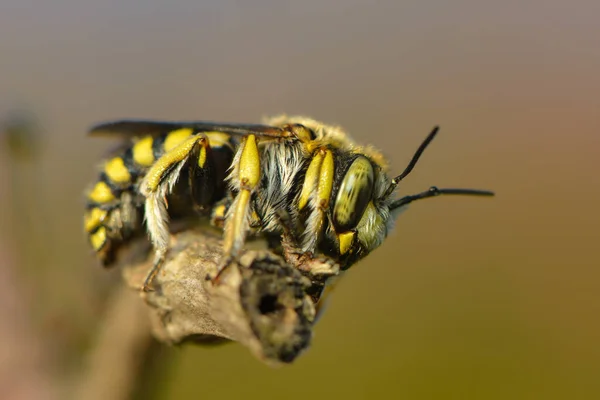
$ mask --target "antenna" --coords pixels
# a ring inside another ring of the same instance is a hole
[[[484,190],[466,189],[456,189],[452,188],[440,189],[434,186],[433,186],[426,191],[416,194],[412,195],[408,195],[393,201],[390,205],[390,210],[396,209],[406,205],[414,201],[427,198],[434,197],[441,195],[463,195],[486,196],[495,196],[494,192]]]
[[[439,126],[435,126],[418,148],[413,156],[411,160],[403,172],[399,175],[392,179],[390,186],[383,197],[388,197],[394,190],[400,181],[402,180],[411,173],[424,151],[436,136],[439,130]]]

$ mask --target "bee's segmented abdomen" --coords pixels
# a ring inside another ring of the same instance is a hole
[[[113,262],[115,253],[120,245],[142,229],[142,212],[143,200],[137,192],[137,187],[145,172],[154,162],[159,155],[155,148],[157,144],[162,145],[164,138],[147,136],[140,139],[122,153],[107,160],[104,164],[98,180],[87,195],[87,210],[84,217],[84,228],[89,238],[90,243],[103,265],[108,266]]]
[[[184,127],[166,132],[160,135],[150,135],[136,138],[133,144],[121,153],[105,161],[97,181],[87,195],[87,210],[84,217],[84,227],[93,248],[103,265],[108,266],[114,261],[115,253],[120,246],[137,234],[143,232],[144,197],[140,192],[140,184],[146,174],[166,152],[178,151],[178,146],[195,134],[193,129]],[[183,211],[184,217],[192,209],[208,210],[225,195],[227,183],[225,179],[233,158],[235,144],[229,135],[219,132],[202,132],[197,133],[207,138],[211,148],[210,154],[200,153],[198,159],[188,159],[188,167],[182,170],[170,199],[169,215],[176,216]]]

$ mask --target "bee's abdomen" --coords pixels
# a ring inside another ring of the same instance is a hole
[[[100,173],[97,181],[87,195],[87,210],[84,217],[84,228],[88,236],[90,243],[103,265],[108,266],[113,263],[116,252],[121,245],[136,234],[142,232],[142,225],[143,199],[137,192],[137,188],[147,169],[155,162],[157,155],[155,149],[155,143],[164,143],[164,137],[154,137],[148,136],[142,138],[134,143],[120,154],[106,160]]]
[[[108,266],[113,263],[116,251],[131,238],[143,232],[144,197],[139,193],[139,186],[148,171],[161,156],[177,147],[195,133],[189,128],[181,128],[158,135],[139,137],[127,148],[119,154],[105,161],[97,181],[87,195],[87,210],[84,217],[84,227],[92,247],[103,265]],[[188,161],[191,170],[184,168],[173,191],[169,197],[169,213],[171,217],[186,217],[194,208],[207,209],[225,196],[227,172],[231,164],[236,144],[232,142],[230,136],[219,132],[205,132],[212,149],[207,161],[200,167],[202,158]]]

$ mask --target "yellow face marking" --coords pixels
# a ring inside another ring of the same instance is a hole
[[[163,148],[166,153],[172,150],[180,144],[192,134],[193,130],[190,128],[181,128],[168,133],[163,144]]]
[[[208,132],[204,134],[208,137],[208,138],[210,146],[213,148],[217,148],[225,146],[230,146],[230,141],[229,143],[230,136],[227,134],[220,132]]]
[[[108,212],[107,210],[103,210],[99,208],[93,208],[85,214],[84,219],[84,225],[85,231],[89,233],[99,226],[106,217]]]
[[[340,255],[344,255],[350,248],[353,242],[355,236],[355,232],[351,231],[343,233],[339,234],[338,233],[339,247]]]
[[[325,155],[325,151],[324,150],[317,152],[312,159],[306,172],[304,182],[300,196],[298,206],[299,210],[302,210],[308,203],[311,194],[316,188],[322,163]]]
[[[132,150],[133,154],[133,159],[137,164],[145,167],[149,167],[153,164],[155,160],[152,147],[153,139],[150,135],[140,140],[135,143]]]
[[[98,181],[88,196],[89,199],[96,203],[102,204],[111,202],[116,199],[109,187],[104,181]]]
[[[104,245],[105,245],[107,237],[106,236],[106,231],[105,227],[100,227],[97,231],[90,235],[90,241],[92,246],[95,251],[97,251],[101,250]]]
[[[245,140],[239,164],[239,173],[240,183],[242,187],[246,186],[247,189],[252,190],[258,185],[260,178],[260,158],[255,135],[248,135]]]
[[[196,142],[202,138],[195,136],[190,138],[189,138],[167,153],[162,156],[151,168],[148,172],[144,181],[146,186],[143,191],[149,192],[143,194],[147,195],[150,192],[154,192],[158,187],[164,174],[175,164],[185,159],[189,154]]]
[[[121,157],[116,157],[106,162],[104,169],[105,173],[112,182],[119,183],[127,183],[131,181],[131,176]]]
[[[320,206],[324,209],[328,207],[333,185],[334,175],[334,164],[333,155],[330,150],[326,150],[322,165],[320,171],[318,184],[317,189],[317,194]]]

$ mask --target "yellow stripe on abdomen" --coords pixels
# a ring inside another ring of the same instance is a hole
[[[93,248],[96,252],[102,249],[106,243],[107,241],[106,227],[100,227],[95,232],[90,235],[90,241]]]
[[[104,204],[112,202],[116,199],[109,186],[103,181],[98,181],[92,190],[88,195],[88,197],[92,202],[100,204]]]
[[[147,136],[140,140],[135,143],[132,150],[134,162],[139,165],[144,167],[148,167],[152,166],[155,161],[152,145],[153,145],[153,139],[151,136]]]
[[[120,157],[116,157],[106,162],[104,169],[107,176],[112,182],[120,184],[129,183],[131,179],[131,175],[128,170],[124,163],[123,159]]]
[[[166,135],[163,145],[164,152],[168,152],[176,147],[190,136],[194,131],[190,128],[182,128],[170,132]]]
[[[91,232],[102,224],[108,213],[108,211],[96,207],[87,212],[84,217],[84,227],[86,232]]]

